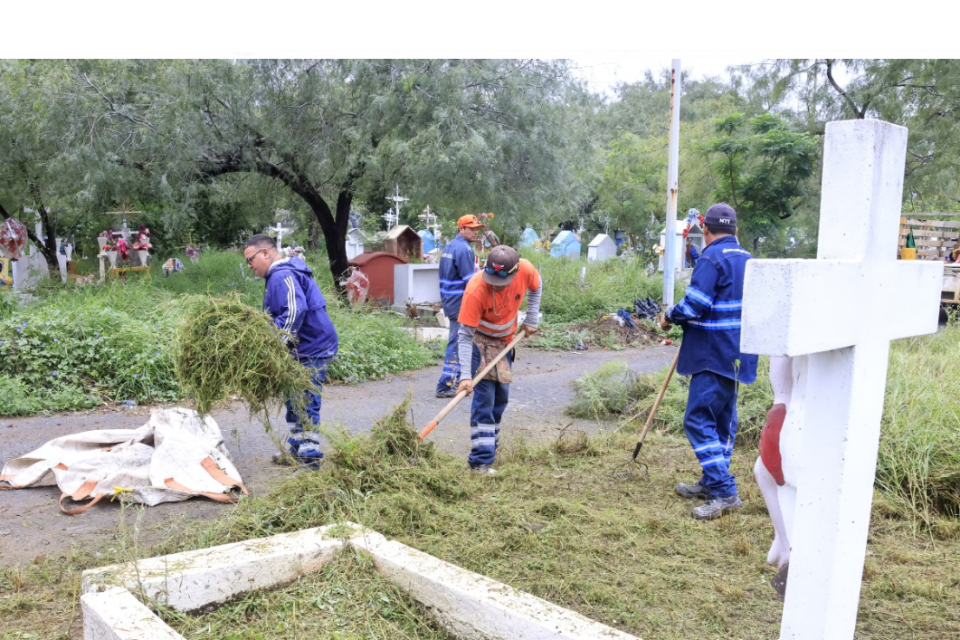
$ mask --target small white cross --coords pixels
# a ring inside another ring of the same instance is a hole
[[[830,123],[826,127],[821,210],[817,260],[750,260],[747,265],[743,304],[741,350],[747,353],[791,356],[808,355],[802,446],[788,584],[780,639],[851,639],[854,634],[872,500],[890,340],[936,332],[942,272],[942,262],[896,261],[896,254],[907,136],[907,129],[879,121],[861,120]]]
[[[268,231],[275,233],[277,237],[277,243],[276,241],[278,251],[282,249],[282,238],[285,233],[290,231],[292,229],[282,227],[281,223],[278,222],[276,227],[268,227]]]

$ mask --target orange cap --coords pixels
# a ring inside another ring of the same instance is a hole
[[[468,214],[460,217],[457,222],[458,228],[465,227],[485,227],[485,225],[480,222],[477,216],[472,214]]]

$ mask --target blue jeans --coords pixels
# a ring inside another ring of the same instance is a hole
[[[303,358],[298,361],[311,372],[311,377],[315,388],[304,392],[306,417],[311,421],[309,425],[293,408],[289,400],[286,403],[286,419],[290,432],[287,441],[290,454],[304,462],[313,463],[318,466],[323,456],[320,446],[320,435],[312,428],[320,424],[320,413],[322,402],[322,390],[331,358]]]
[[[708,489],[712,497],[727,497],[737,495],[736,479],[729,471],[737,428],[737,386],[736,381],[708,371],[695,374],[691,377],[687,406],[684,421],[685,432],[702,468],[701,485]]]
[[[487,464],[493,464],[495,458],[501,419],[509,400],[509,385],[485,379],[479,382],[474,388],[470,422],[471,430],[471,452],[468,457],[468,462],[471,467]],[[471,368],[473,377],[478,372],[480,363],[480,351],[474,344]],[[507,361],[512,365],[513,357],[512,351],[507,357]]]
[[[451,317],[445,356],[442,372],[436,388],[437,393],[449,390],[454,389],[460,374],[460,368],[458,358],[458,335],[460,323]]]

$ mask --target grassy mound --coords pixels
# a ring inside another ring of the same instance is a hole
[[[303,392],[313,387],[308,371],[293,358],[271,319],[267,314],[244,303],[237,294],[226,298],[208,297],[190,302],[186,319],[178,330],[174,347],[174,361],[182,393],[194,399],[198,413],[205,414],[216,404],[236,395],[248,405],[251,411],[267,419],[270,405],[280,404],[288,398],[302,402]]]

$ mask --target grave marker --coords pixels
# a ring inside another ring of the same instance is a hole
[[[853,638],[872,502],[890,340],[936,332],[942,264],[938,262],[897,262],[896,255],[907,133],[905,128],[878,121],[861,120],[829,123],[826,129],[818,255],[817,260],[751,260],[747,266],[743,306],[741,351],[774,356],[808,356],[801,459],[789,575],[780,638],[826,639]]]

